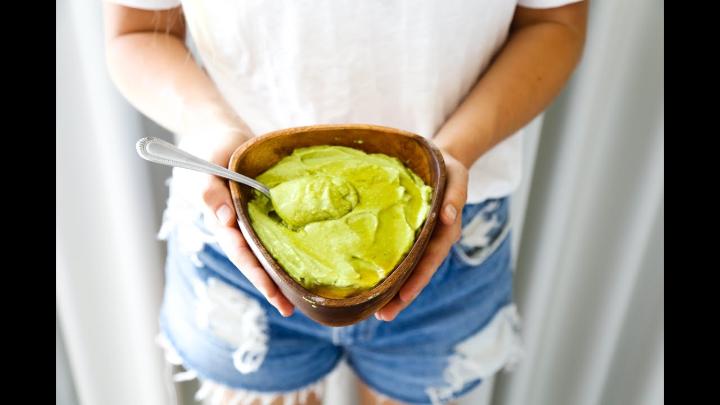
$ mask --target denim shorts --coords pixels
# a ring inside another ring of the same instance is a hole
[[[246,397],[270,398],[291,393],[319,391],[325,378],[343,360],[362,381],[382,396],[411,404],[440,404],[457,398],[480,384],[482,380],[517,361],[521,354],[517,314],[512,299],[512,276],[508,197],[465,206],[462,213],[463,235],[417,299],[390,323],[372,317],[351,326],[329,327],[316,323],[297,310],[287,319],[274,309],[225,256],[200,220],[189,227],[175,226],[165,232],[168,243],[165,290],[160,319],[161,339],[168,359],[188,370],[179,377],[197,377],[205,383],[201,390],[221,389]]]

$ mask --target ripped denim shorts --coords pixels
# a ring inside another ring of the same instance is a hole
[[[323,380],[344,360],[359,378],[381,396],[411,404],[441,404],[465,394],[498,371],[518,360],[521,354],[517,314],[512,299],[512,276],[508,197],[465,206],[462,214],[463,234],[421,295],[392,322],[379,321],[373,317],[354,325],[334,328],[318,324],[297,311],[290,318],[284,318],[274,309],[225,256],[199,218],[192,228],[174,227],[166,232],[168,247],[164,296],[160,319],[161,339],[168,360],[187,369],[178,379],[198,377],[203,383],[199,397],[222,391],[225,398],[261,399],[261,404],[279,395],[300,399],[311,392],[321,396]]]

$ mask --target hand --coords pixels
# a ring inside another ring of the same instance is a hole
[[[447,171],[447,181],[444,198],[441,210],[440,219],[436,226],[432,237],[423,256],[413,272],[395,297],[374,315],[378,320],[391,321],[417,297],[422,290],[429,282],[431,278],[447,256],[453,244],[461,238],[461,212],[467,198],[468,176],[468,171],[465,166],[446,151],[442,151]]]
[[[294,307],[268,275],[252,252],[237,225],[236,216],[230,192],[226,180],[215,176],[205,175],[207,182],[200,188],[201,196],[206,208],[217,220],[217,226],[212,227],[218,243],[229,259],[242,273],[284,317],[292,315]],[[223,167],[227,167],[231,156],[235,149],[249,138],[245,136],[234,135],[215,142],[211,148],[203,147],[204,153],[206,159]]]

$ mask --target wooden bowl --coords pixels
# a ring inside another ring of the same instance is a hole
[[[251,188],[230,181],[230,187],[241,231],[255,255],[285,296],[304,314],[322,324],[330,326],[341,326],[356,323],[375,313],[395,296],[421,258],[433,232],[437,220],[446,182],[446,168],[440,151],[423,137],[397,129],[363,124],[324,125],[290,128],[269,133],[246,142],[233,153],[229,165],[229,169],[254,178],[261,174],[297,148],[319,145],[337,145],[350,147],[370,153],[383,153],[397,158],[422,178],[433,190],[429,214],[409,252],[388,276],[371,289],[347,298],[328,298],[320,296],[306,289],[287,274],[266,249],[251,226],[247,206],[248,201],[254,197]]]

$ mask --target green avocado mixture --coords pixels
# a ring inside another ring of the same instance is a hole
[[[272,201],[258,192],[248,206],[252,226],[267,249],[291,277],[308,289],[320,295],[332,298],[346,297],[371,288],[386,277],[402,259],[413,245],[417,230],[422,226],[429,212],[432,189],[397,159],[383,154],[370,154],[351,148],[339,146],[316,146],[298,149],[256,178],[270,188]]]

